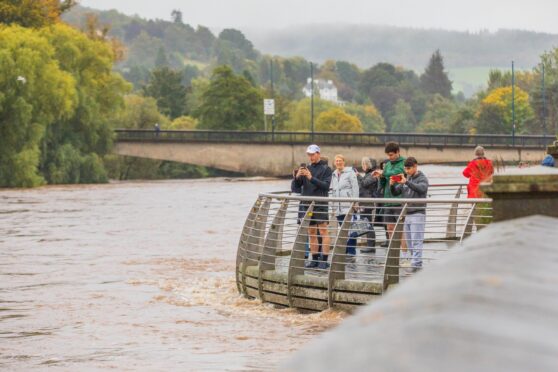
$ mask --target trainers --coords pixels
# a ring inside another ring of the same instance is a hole
[[[412,273],[415,273],[423,269],[421,268],[423,267],[417,266],[416,267],[412,267],[411,270]]]
[[[379,245],[381,246],[379,247],[387,248],[389,245],[389,241],[385,240],[387,241],[385,241]]]
[[[305,268],[309,269],[312,268],[317,268],[319,266],[319,262],[314,260],[312,260],[310,261],[305,264]]]
[[[410,261],[406,259],[401,259],[400,262],[400,266],[403,267],[410,267],[411,265]]]
[[[318,266],[319,269],[326,270],[330,267],[330,264],[327,262],[326,262],[323,261],[319,263]]]

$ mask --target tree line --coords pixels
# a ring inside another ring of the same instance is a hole
[[[310,74],[310,62],[300,57],[288,58],[261,54],[240,31],[228,29],[216,36],[201,26],[195,30],[184,23],[181,11],[172,12],[172,21],[147,21],[109,12],[115,24],[104,24],[100,16],[82,14],[79,29],[61,21],[61,15],[74,5],[74,1],[41,0],[20,4],[15,0],[8,0],[0,9],[0,187],[34,186],[46,183],[78,183],[105,182],[109,179],[194,177],[221,174],[205,168],[168,162],[127,158],[111,154],[115,128],[152,128],[156,122],[164,129],[208,129],[263,130],[263,98],[276,98],[275,130],[310,131],[310,100],[303,95],[302,88]],[[494,70],[490,73],[486,89],[467,100],[461,95],[452,93],[452,84],[445,69],[442,51],[434,50],[421,73],[388,63],[378,63],[365,70],[350,62],[329,60],[314,67],[314,77],[333,81],[338,88],[341,105],[321,99],[317,90],[314,107],[316,131],[356,132],[489,133],[511,133],[511,76],[510,72]],[[515,77],[515,121],[518,134],[556,133],[558,89],[558,48],[541,55],[541,64],[530,71],[518,72]],[[153,61],[138,67],[133,44],[142,34],[189,44],[174,48],[171,41],[156,50],[146,45],[144,52],[154,55]],[[540,84],[544,64],[546,88],[543,95]],[[168,30],[180,31],[178,36],[170,38]],[[141,79],[134,79],[134,71],[141,71]],[[182,41],[183,32],[191,36]]]

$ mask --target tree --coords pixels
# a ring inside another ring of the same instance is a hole
[[[291,103],[289,106],[289,117],[285,124],[285,130],[290,131],[298,131],[309,132],[311,129],[311,98],[307,98]],[[331,102],[314,98],[314,121],[323,112],[336,107],[336,105]]]
[[[444,70],[443,58],[439,50],[436,50],[430,59],[429,63],[420,79],[422,88],[426,93],[435,94],[437,93],[447,98],[451,98],[452,83],[449,79],[447,74]]]
[[[176,9],[173,9],[171,13],[172,21],[177,24],[183,24],[183,15],[181,11]]]
[[[152,70],[150,82],[144,89],[144,94],[151,97],[155,98],[159,109],[163,114],[167,115],[172,119],[181,116],[186,110],[186,89],[182,84],[182,76],[181,72],[171,70],[167,67]]]
[[[415,131],[416,121],[410,104],[403,100],[399,99],[394,107],[394,113],[391,118],[391,132],[411,133]]]
[[[169,67],[169,62],[166,55],[164,47],[160,47],[158,50],[157,55],[155,61],[155,67],[159,69],[165,67]]]
[[[365,132],[380,133],[384,133],[386,128],[384,120],[379,111],[373,104],[365,105],[347,104],[344,108],[347,113],[358,117],[362,124],[363,129]]]
[[[512,87],[509,86],[496,89],[492,91],[481,101],[477,117],[478,121],[476,129],[478,133],[501,134],[510,134],[512,131]],[[529,104],[529,95],[519,87],[515,87],[515,117],[516,133],[523,133],[525,122],[533,119],[534,115],[531,107]]]
[[[363,132],[363,127],[358,117],[348,114],[343,109],[336,107],[323,112],[319,115],[316,121],[316,130],[322,132]]]
[[[120,111],[115,118],[115,126],[119,128],[132,129],[152,129],[155,123],[159,123],[163,127],[169,127],[169,120],[159,112],[156,100],[151,97],[147,97],[136,95],[128,95],[124,97],[124,110]],[[135,157],[129,157],[114,155],[110,155],[106,157],[108,173],[111,178],[123,180],[134,178],[141,178],[148,179],[155,178],[161,162],[148,159],[143,159]]]
[[[172,121],[168,127],[164,129],[177,130],[189,130],[196,129],[198,122],[195,118],[188,116],[180,116]]]
[[[58,24],[53,27],[42,29],[41,32],[54,48],[57,61],[61,69],[71,74],[75,82],[77,105],[71,115],[54,121],[47,129],[42,151],[41,170],[49,183],[84,183],[105,182],[107,179],[101,158],[109,152],[112,146],[114,118],[123,107],[123,94],[130,90],[130,85],[119,75],[113,72],[113,64],[117,58],[110,42],[97,38],[90,39],[83,33],[65,24]]]
[[[227,66],[220,66],[214,70],[208,87],[202,95],[200,105],[195,112],[195,116],[200,120],[199,128],[206,129],[247,130],[262,127],[263,110],[262,95],[259,89],[255,88],[244,77],[235,75],[231,68]]]
[[[55,51],[46,38],[36,31],[16,26],[0,27],[0,175],[0,187],[31,187],[43,183],[44,179],[38,172],[41,150],[41,144],[48,126],[54,121],[71,115],[76,105],[77,99],[74,79],[70,73],[63,71],[55,57]]]
[[[450,129],[452,124],[453,119],[457,110],[457,107],[454,102],[444,97],[439,94],[435,94],[430,100],[427,105],[427,110],[422,120],[417,128],[417,132],[428,133],[447,133],[451,131]]]
[[[50,25],[59,21],[61,13],[69,9],[76,4],[75,0],[66,0],[62,1],[58,0],[3,0],[0,4],[0,22],[7,24],[18,24],[24,27],[29,27],[38,28]]]

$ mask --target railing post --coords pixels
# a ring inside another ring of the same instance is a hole
[[[407,203],[405,203],[400,213],[396,224],[388,245],[386,256],[386,263],[384,269],[384,274],[383,281],[384,291],[390,285],[399,283],[399,264],[401,245],[404,227],[404,219],[407,207]]]
[[[472,234],[473,227],[475,222],[475,217],[476,203],[473,203],[467,217],[464,227],[463,231],[460,238],[460,242],[462,242],[466,235],[469,236]]]
[[[277,251],[279,250],[282,245],[283,232],[287,208],[289,204],[287,199],[284,199],[281,204],[268,231],[263,248],[259,269],[258,281],[259,285],[260,299],[264,300],[263,291],[263,272],[269,270],[275,270],[275,263]]]
[[[259,210],[262,203],[262,198],[258,197],[251,209],[247,217],[242,230],[239,242],[237,251],[236,264],[236,280],[237,288],[240,293],[245,295],[246,291],[245,281],[246,259],[246,250],[248,241],[248,237],[251,232],[255,222]]]
[[[447,225],[446,230],[446,239],[455,239],[457,235],[456,233],[457,217],[459,203],[458,201],[460,197],[462,192],[463,186],[459,186],[455,196],[456,202],[452,203],[449,213]]]
[[[328,305],[330,308],[334,306],[333,295],[336,281],[339,280],[345,279],[345,274],[347,253],[347,243],[349,239],[349,234],[355,207],[358,203],[353,202],[342,223],[342,224],[338,230],[332,251],[332,259],[328,277]]]
[[[293,246],[290,258],[287,279],[287,293],[289,305],[294,308],[292,296],[292,283],[295,276],[304,274],[304,257],[307,243],[309,243],[308,229],[315,203],[313,201],[308,208],[299,226]]]

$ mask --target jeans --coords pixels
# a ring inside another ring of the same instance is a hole
[[[356,238],[357,234],[356,233],[352,233],[349,237],[346,248],[346,254],[351,255],[356,255]],[[338,221],[339,225],[342,225],[345,215],[338,215],[340,216],[336,216],[336,217]]]
[[[414,214],[406,215],[405,219],[404,228],[408,249],[411,255],[411,266],[418,268],[422,267],[422,256],[425,225],[425,214],[421,213],[416,213]]]

